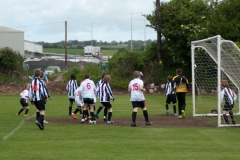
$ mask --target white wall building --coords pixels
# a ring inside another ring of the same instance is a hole
[[[23,55],[27,58],[30,58],[35,57],[35,53],[39,53],[42,54],[43,52],[43,46],[38,44],[32,43],[34,42],[26,41],[25,39],[24,44],[24,48],[25,54]]]
[[[0,48],[4,48],[7,47],[11,48],[15,51],[19,51],[22,56],[24,56],[24,32],[22,31],[17,30],[9,28],[2,26],[0,26]]]

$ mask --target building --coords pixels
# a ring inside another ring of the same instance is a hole
[[[11,48],[15,51],[19,51],[19,52],[23,57],[24,55],[24,32],[22,31],[16,30],[11,28],[3,27],[5,26],[0,26],[0,48],[4,48],[7,47]]]
[[[36,44],[32,42],[25,40],[24,41],[24,57],[28,58],[41,57],[43,56],[43,46],[38,44]]]
[[[22,31],[17,30],[9,28],[2,26],[0,26],[0,48],[4,48],[7,47],[11,48],[15,51],[19,51],[19,52],[23,57],[27,58],[42,57],[43,49],[42,45],[36,44],[32,42],[28,41],[24,41],[24,32]]]

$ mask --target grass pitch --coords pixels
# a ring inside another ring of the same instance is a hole
[[[0,159],[9,160],[19,160],[23,159],[46,160],[87,159],[128,160],[132,159],[137,160],[161,159],[172,160],[170,159],[198,160],[227,159],[236,160],[240,158],[240,153],[238,147],[240,143],[239,128],[219,128],[215,127],[211,128],[187,127],[182,128],[174,127],[141,127],[133,128],[129,126],[95,125],[69,124],[61,124],[51,123],[45,124],[45,130],[39,130],[35,123],[27,122],[27,119],[35,119],[35,107],[30,105],[29,117],[24,117],[23,113],[19,116],[15,116],[21,107],[19,101],[19,95],[9,95],[5,96],[0,96],[1,107],[0,118],[1,116],[0,127]],[[52,95],[52,99],[46,104],[46,121],[49,117],[54,118],[73,118],[67,116],[69,103],[66,95]],[[112,103],[114,111],[113,118],[130,118],[132,110],[129,95],[115,95],[116,99],[114,103]],[[161,95],[146,95],[147,106],[149,112],[149,116],[164,116],[165,110],[165,97]],[[191,97],[187,95],[187,106],[186,111],[187,115],[191,115],[192,111],[191,104]],[[142,116],[140,110],[138,116]],[[96,106],[100,106],[98,101]],[[72,108],[75,109],[76,105]]]

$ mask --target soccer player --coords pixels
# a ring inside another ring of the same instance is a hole
[[[185,99],[187,90],[188,90],[189,83],[187,78],[186,77],[182,75],[182,68],[181,70],[180,68],[176,70],[176,73],[177,75],[173,77],[173,81],[176,85],[176,94],[178,102],[178,108],[179,114],[178,118],[180,119],[185,118],[185,113],[186,103]]]
[[[128,91],[132,93],[131,94],[130,100],[132,104],[133,109],[132,116],[132,121],[131,126],[133,127],[137,127],[138,125],[136,123],[136,118],[139,106],[143,111],[143,113],[145,120],[147,126],[152,124],[152,122],[149,122],[147,109],[144,102],[145,102],[145,98],[143,92],[146,92],[146,89],[144,88],[144,84],[142,80],[140,78],[140,72],[138,71],[134,71],[133,75],[134,79],[130,81],[129,85],[128,86]]]
[[[40,75],[40,79],[41,79],[46,89],[48,94],[49,94],[48,97],[50,97],[49,99],[51,99],[50,94],[49,93],[47,89],[46,82],[44,80],[44,75],[45,75],[43,71],[41,71]],[[44,122],[45,123],[49,123],[44,119],[43,123]],[[38,113],[40,111],[37,110],[36,112]],[[46,102],[45,103],[46,105]],[[37,120],[37,119],[36,118],[36,120]]]
[[[110,102],[110,98],[114,103],[115,98],[114,97],[110,86],[109,83],[111,79],[109,75],[105,75],[103,79],[104,82],[100,84],[100,85],[97,89],[97,93],[99,93],[99,99],[102,105],[106,107],[104,108],[108,110],[108,117],[107,114],[107,113],[104,112],[104,117],[107,117],[107,122],[109,124],[114,123],[114,121],[111,121],[112,113],[112,106]]]
[[[69,105],[69,114],[67,115],[71,116],[72,114],[72,107],[73,103],[75,100],[75,94],[74,96],[75,91],[78,87],[76,79],[76,75],[74,73],[73,75],[72,73],[71,78],[67,84],[66,89],[67,91],[68,89],[68,96],[70,104]]]
[[[85,74],[84,76],[85,80],[81,83],[80,88],[79,90],[82,96],[84,103],[83,115],[82,119],[82,123],[84,123],[85,119],[83,118],[86,118],[87,114],[86,111],[87,113],[88,104],[90,107],[90,112],[91,120],[90,118],[89,123],[96,124],[96,122],[94,112],[94,100],[96,97],[96,90],[94,82],[91,79],[90,81],[90,76],[89,74]]]
[[[95,117],[98,118],[98,115],[101,111],[103,107],[104,109],[104,115],[108,115],[107,114],[108,109],[104,107],[104,105],[101,106],[100,105],[98,109],[95,113]],[[103,79],[106,74],[107,76],[107,73],[106,72],[102,72],[101,78],[102,77],[98,82],[96,85],[96,90],[98,90],[98,87],[105,81]],[[97,91],[97,96],[99,100],[100,98],[100,92]],[[106,116],[103,117],[105,121],[107,120]]]
[[[25,111],[25,112],[24,116],[28,116],[29,107],[28,102],[29,95],[28,97],[29,84],[27,83],[26,82],[24,91],[20,93],[20,98],[21,96],[20,101],[20,105],[21,103],[22,107],[16,115],[16,116],[20,115],[20,114],[24,109]]]
[[[228,124],[229,124],[228,118],[226,114],[228,113],[226,112],[228,112],[232,120],[232,124],[235,124],[235,121],[233,115],[232,109],[234,106],[235,100],[236,102],[237,97],[234,91],[228,87],[228,82],[226,80],[222,80],[221,85],[222,88],[221,93],[221,104],[224,100],[223,113],[223,117],[227,125]]]
[[[48,79],[47,75],[42,71],[41,70],[41,68],[36,68],[39,69],[43,74],[43,76],[42,80],[46,83],[50,82],[48,80]],[[35,74],[32,75],[32,80],[35,78]]]
[[[40,78],[40,73],[42,72],[38,69],[37,68],[34,72],[35,76],[34,80],[30,83],[29,92],[29,99],[31,102],[31,104],[34,104],[38,112],[36,114],[37,117],[36,124],[39,128],[40,130],[44,130],[44,124],[43,124],[45,112],[45,104],[48,98],[50,98],[49,94],[44,84]]]
[[[174,116],[178,116],[178,114],[176,112],[176,96],[175,91],[174,91],[176,87],[175,85],[176,84],[172,82],[172,76],[168,76],[167,78],[167,82],[165,86],[166,86],[165,88],[166,104],[165,103],[166,111],[166,115],[170,114],[169,113],[169,106],[167,106],[171,103],[173,103]]]
[[[82,108],[84,105],[82,96],[80,92],[80,87],[78,87],[75,92],[74,94],[75,96],[75,103],[77,104],[77,108],[75,110],[72,114],[72,115],[74,118],[74,119],[78,118],[76,116],[76,114],[79,110],[81,118],[82,116]],[[80,86],[82,82],[81,80],[80,84]]]

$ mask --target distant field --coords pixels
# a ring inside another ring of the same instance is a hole
[[[65,54],[65,49],[59,48],[43,48],[43,51],[47,53],[52,53]],[[84,51],[84,49],[67,49],[68,54],[79,55],[83,55]],[[115,54],[117,51],[116,49],[112,49],[110,50],[102,50],[103,54],[103,55],[107,56],[111,56]]]

